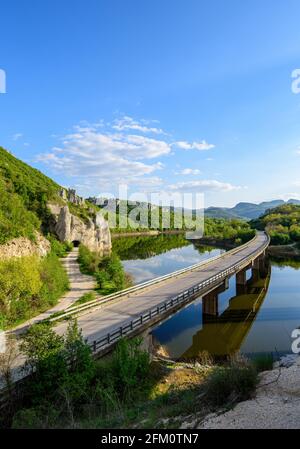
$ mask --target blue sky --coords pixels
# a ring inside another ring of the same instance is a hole
[[[127,182],[131,191],[204,192],[206,205],[231,206],[240,201],[261,201],[277,198],[300,197],[300,94],[292,93],[292,71],[300,67],[300,4],[298,0],[209,0],[84,0],[9,0],[1,2],[1,29],[0,68],[6,72],[7,94],[0,94],[0,144],[22,159],[40,169],[63,185],[75,187],[84,196],[106,192],[117,193],[118,184]]]

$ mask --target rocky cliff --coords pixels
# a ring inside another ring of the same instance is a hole
[[[13,239],[6,243],[7,244],[0,245],[0,259],[7,259],[13,257],[23,257],[33,255],[35,254],[41,257],[45,257],[51,248],[50,242],[48,240],[38,233],[36,233],[36,238],[34,242],[25,237],[21,237]]]
[[[66,241],[76,243],[81,243],[86,246],[92,251],[98,252],[101,256],[109,254],[111,250],[111,237],[108,224],[101,214],[97,214],[95,219],[88,218],[84,221],[78,217],[70,213],[68,206],[60,206],[56,204],[47,204],[53,216],[54,221],[52,225],[52,229],[56,234],[60,241]]]

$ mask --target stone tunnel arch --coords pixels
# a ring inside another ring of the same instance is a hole
[[[76,240],[72,241],[72,243],[74,248],[78,248],[81,242],[79,240]]]

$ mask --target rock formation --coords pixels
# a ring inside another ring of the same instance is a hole
[[[63,200],[71,202],[71,203],[76,205],[83,206],[85,205],[85,201],[83,198],[76,194],[76,190],[74,189],[69,189],[61,188],[60,192],[59,190],[59,195]]]
[[[45,257],[51,248],[50,242],[45,238],[38,233],[36,233],[36,238],[34,242],[25,237],[21,237],[11,240],[5,244],[0,245],[0,259],[6,259],[14,257],[23,257],[33,255],[35,254],[41,257]]]
[[[98,252],[101,256],[109,254],[111,250],[111,236],[107,221],[106,221],[101,214],[97,214],[95,219],[88,218],[84,221],[75,215],[71,214],[67,205],[63,206],[49,204],[48,206],[52,213],[54,218],[53,230],[56,234],[60,241],[66,241],[76,243],[81,243],[86,246],[92,251]]]

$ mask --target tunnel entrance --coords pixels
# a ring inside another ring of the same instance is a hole
[[[81,242],[77,240],[74,240],[72,243],[74,248],[78,248]]]

